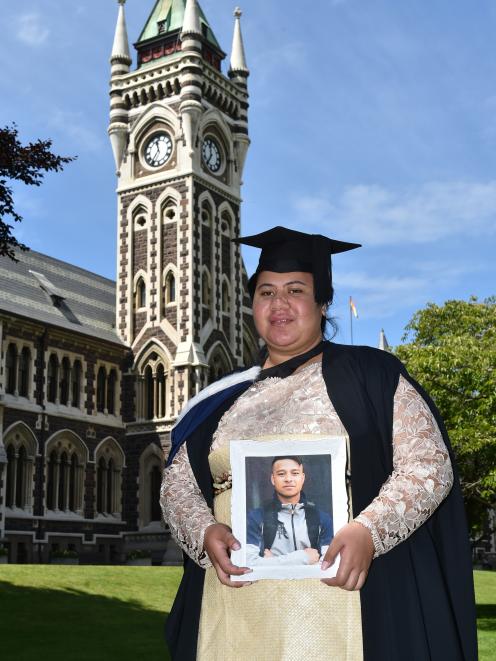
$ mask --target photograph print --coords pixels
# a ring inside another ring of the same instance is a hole
[[[241,544],[241,549],[233,554],[233,562],[238,565],[251,567],[254,571],[244,580],[256,580],[266,578],[290,578],[329,577],[334,575],[338,563],[323,573],[320,566],[335,532],[348,520],[348,502],[345,479],[346,463],[346,439],[343,435],[310,440],[284,439],[273,441],[234,441],[230,444],[233,479],[232,519],[234,534]]]

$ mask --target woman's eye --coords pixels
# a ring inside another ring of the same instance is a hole
[[[302,289],[294,288],[290,290],[291,295],[292,294],[298,294],[302,293]]]
[[[265,290],[260,293],[260,295],[263,297],[273,296],[273,292],[268,290]]]

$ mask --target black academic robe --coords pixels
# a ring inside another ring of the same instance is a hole
[[[361,596],[364,661],[477,661],[475,605],[469,540],[458,477],[454,467],[455,481],[449,495],[429,519],[406,540],[372,562]],[[369,348],[327,343],[323,355],[323,376],[330,399],[350,437],[351,481],[354,516],[358,515],[376,496],[393,469],[392,444],[393,401],[400,374],[410,381],[425,399],[434,414],[454,463],[448,437],[437,409],[421,387],[410,377],[401,363],[389,353]],[[174,661],[195,661],[205,571],[186,556],[183,578],[166,626],[166,638]],[[213,506],[213,494],[208,459],[213,434],[221,417],[240,394],[226,400],[212,416],[186,440],[187,449],[193,472],[209,506]]]

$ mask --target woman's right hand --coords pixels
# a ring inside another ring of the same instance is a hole
[[[217,574],[219,581],[226,586],[237,588],[252,584],[249,582],[237,582],[230,579],[230,575],[244,575],[253,571],[247,567],[238,567],[231,563],[230,556],[231,551],[240,549],[240,545],[233,535],[231,529],[224,524],[216,523],[207,527],[204,537],[204,548]]]

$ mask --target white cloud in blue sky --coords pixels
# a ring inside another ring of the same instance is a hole
[[[250,70],[250,149],[244,178],[242,228],[248,234],[280,223],[362,243],[362,249],[334,257],[335,315],[341,323],[340,340],[349,341],[347,298],[352,294],[360,315],[353,328],[356,341],[375,345],[382,325],[391,344],[398,343],[410,316],[427,302],[495,294],[496,273],[494,250],[496,219],[496,5],[492,0],[443,0],[404,3],[396,0],[317,0],[313,2],[253,0],[245,2],[242,22]],[[41,189],[23,189],[18,203],[25,217],[20,236],[38,250],[78,264],[109,277],[115,276],[115,168],[107,134],[109,60],[118,3],[110,0],[19,0],[2,7],[0,57],[5,64],[0,72],[0,126],[15,121],[24,140],[51,137],[57,152],[79,157],[61,173],[48,175]],[[235,1],[226,0],[199,0],[222,46],[230,51]],[[130,41],[136,40],[155,0],[128,0],[126,8]],[[249,273],[255,267],[256,251],[248,249],[244,254]]]
[[[38,47],[42,45],[47,41],[50,34],[49,28],[44,24],[43,19],[40,13],[34,11],[23,14],[18,17],[17,22],[16,36],[23,44],[34,47]]]

